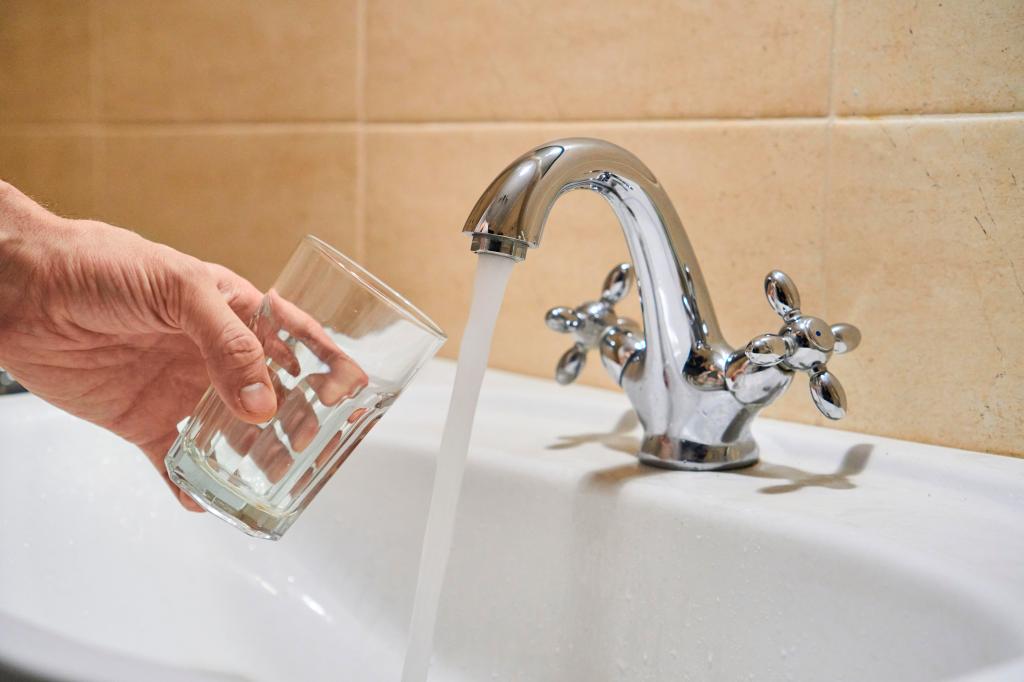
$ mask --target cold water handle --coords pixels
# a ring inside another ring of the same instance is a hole
[[[553,331],[573,335],[575,342],[561,357],[556,366],[555,377],[557,382],[564,385],[574,382],[585,365],[588,351],[597,347],[603,364],[615,382],[619,382],[623,369],[631,362],[639,361],[644,349],[643,328],[633,319],[618,316],[613,306],[627,295],[634,281],[632,266],[627,263],[620,263],[613,268],[605,278],[599,300],[586,302],[575,308],[561,306],[550,309],[545,316],[546,325]]]

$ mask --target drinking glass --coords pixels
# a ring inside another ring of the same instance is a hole
[[[265,424],[253,425],[235,418],[211,386],[166,456],[165,464],[172,481],[210,512],[255,537],[279,539],[402,392],[415,373],[441,346],[447,337],[425,314],[373,275],[319,239],[309,235],[302,240],[249,325],[263,345],[278,402],[277,414]]]

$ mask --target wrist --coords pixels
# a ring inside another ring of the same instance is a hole
[[[33,284],[53,259],[56,248],[67,239],[72,228],[71,222],[47,211],[9,184],[0,181],[0,361],[4,357],[10,331],[18,326],[19,316],[32,305]]]

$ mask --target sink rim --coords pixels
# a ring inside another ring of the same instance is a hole
[[[978,594],[987,613],[1011,613],[1008,624],[1015,630],[1024,624],[1016,614],[1024,600],[1024,587],[1001,562],[972,560],[943,553],[935,528],[907,544],[900,533],[857,540],[857,534],[882,531],[884,518],[869,516],[853,501],[876,499],[869,492],[902,496],[896,503],[920,511],[929,492],[937,505],[967,504],[968,521],[991,517],[994,531],[1006,533],[1013,528],[1007,513],[1024,509],[1024,461],[764,419],[755,426],[767,465],[793,468],[811,475],[833,471],[847,449],[867,441],[876,448],[866,469],[852,478],[858,487],[848,491],[810,486],[785,494],[763,494],[758,489],[778,483],[775,479],[738,473],[665,472],[646,468],[644,474],[614,482],[617,496],[670,508],[698,504],[730,516],[731,521],[786,527],[788,533],[807,533],[807,540],[835,546],[840,551],[863,551],[899,547],[898,559],[921,562],[909,568],[967,588],[986,587]],[[498,409],[509,400],[548,386],[545,382],[490,370],[484,389],[471,461],[476,466],[513,468],[582,489],[600,472],[637,466],[633,458],[592,441],[564,450],[548,449],[561,442],[552,434],[599,432],[592,424],[609,421],[625,409],[625,397],[599,389],[572,387],[570,395],[546,393],[535,411],[538,425],[532,430],[501,428],[504,420]],[[419,453],[426,459],[439,438],[445,399],[452,363],[437,360],[425,372],[420,391],[415,383],[393,410],[396,428],[388,429],[390,417],[368,438]],[[0,426],[13,420],[71,419],[51,406],[42,408],[37,398],[24,395],[0,398],[0,404],[12,409],[0,411]],[[977,670],[959,679],[1024,669],[1024,653],[987,670]],[[1014,562],[1024,562],[1024,543],[1007,542]],[[829,444],[825,451],[811,453],[799,450],[820,441]],[[946,565],[924,562],[929,552],[949,559]],[[972,540],[990,549],[999,549],[991,540]],[[551,431],[552,423],[566,426],[560,432]],[[533,450],[519,452],[524,443],[532,443]],[[819,518],[800,514],[810,508]]]

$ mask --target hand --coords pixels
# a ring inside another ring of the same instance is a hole
[[[0,181],[0,364],[33,393],[64,410],[110,430],[141,448],[186,508],[201,512],[198,505],[169,482],[162,460],[177,435],[176,424],[191,412],[210,382],[235,416],[246,423],[261,423],[276,413],[277,399],[266,367],[262,345],[245,324],[259,308],[262,296],[252,284],[223,267],[201,261],[122,229],[98,222],[70,220],[55,216],[9,185]]]
[[[291,490],[293,495],[298,495],[315,473],[321,471],[338,447],[349,426],[358,423],[369,410],[365,408],[354,408],[343,424],[333,424],[334,434],[323,432],[327,425],[323,418],[331,416],[334,407],[346,400],[356,398],[368,384],[368,376],[356,362],[343,351],[323,326],[301,308],[272,289],[264,297],[262,306],[251,326],[270,361],[270,375],[277,397],[278,410],[276,415],[281,434],[275,428],[255,426],[230,417],[211,413],[196,435],[197,442],[204,443],[217,431],[225,437],[234,455],[248,456],[272,484],[278,484],[298,466],[305,470]],[[326,437],[330,439],[315,453],[306,453],[316,436]],[[378,413],[371,424],[362,426],[359,438],[348,446],[349,453],[379,418]],[[286,376],[305,378],[297,385]]]

